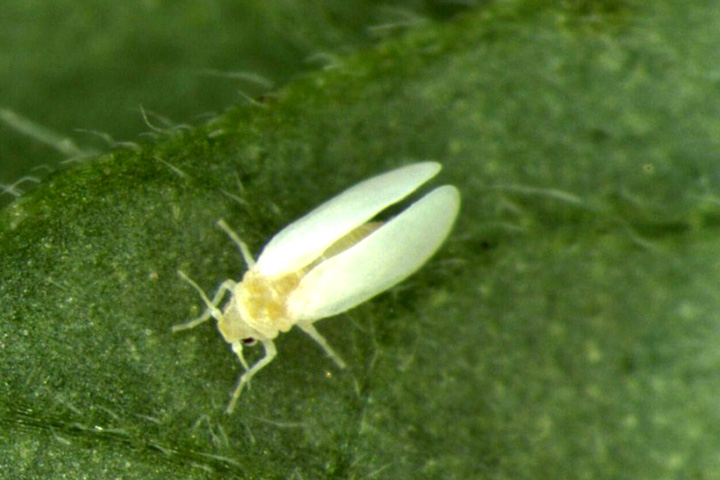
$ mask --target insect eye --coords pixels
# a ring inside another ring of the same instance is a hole
[[[250,346],[255,345],[257,339],[250,337],[242,339],[242,341],[243,345]]]

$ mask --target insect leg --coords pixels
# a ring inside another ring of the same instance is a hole
[[[192,328],[208,320],[211,316],[219,320],[222,316],[222,312],[217,307],[221,301],[226,292],[232,292],[237,283],[228,279],[221,284],[211,302],[210,300],[202,289],[182,271],[178,271],[178,274],[187,282],[197,290],[207,307],[204,313],[199,317],[182,324],[175,325],[171,328],[173,332]]]
[[[262,340],[262,343],[265,350],[265,356],[257,362],[241,376],[232,396],[225,413],[231,414],[234,409],[236,404],[245,385],[249,383],[253,376],[266,366],[273,360],[277,353],[273,340]],[[244,359],[241,354],[242,348],[242,344],[239,342],[233,342],[233,349],[241,360],[244,366],[246,366]],[[234,345],[238,343],[238,348]]]
[[[223,219],[219,219],[217,223],[228,235],[239,248],[246,264],[247,264],[248,268],[252,268],[255,264],[255,261],[252,256],[248,247],[231,228],[227,225]]]
[[[342,359],[330,346],[325,338],[317,331],[312,323],[309,322],[305,323],[298,323],[299,328],[300,328],[322,347],[327,355],[341,368],[345,368],[346,364]]]

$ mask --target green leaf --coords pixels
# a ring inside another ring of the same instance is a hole
[[[331,69],[304,76],[259,103],[235,108],[195,128],[171,128],[153,133],[155,139],[135,150],[120,150],[68,167],[0,213],[0,466],[8,478],[377,478],[713,478],[718,470],[718,390],[718,244],[713,229],[720,219],[719,175],[713,149],[720,132],[713,57],[717,42],[715,4],[697,0],[691,6],[637,2],[503,2],[446,24],[427,23],[366,53],[337,58]],[[278,358],[255,378],[231,417],[222,413],[241,368],[212,324],[174,335],[169,328],[201,312],[201,300],[175,273],[180,267],[210,292],[221,280],[241,277],[244,267],[234,246],[214,224],[222,216],[257,252],[276,230],[349,185],[400,164],[431,157],[446,166],[440,180],[460,187],[464,208],[447,246],[405,284],[343,315],[316,324],[350,366],[340,372],[312,341],[294,330],[277,338]]]

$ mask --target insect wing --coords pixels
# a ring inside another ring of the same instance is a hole
[[[354,246],[318,265],[305,276],[290,298],[290,312],[300,320],[316,320],[346,311],[395,285],[419,269],[438,249],[449,233],[459,210],[460,198],[458,190],[450,185],[437,188]]]
[[[318,258],[326,248],[343,236],[369,220],[382,210],[406,197],[439,172],[441,168],[440,164],[433,162],[423,162],[402,167],[366,180],[344,191],[286,227],[273,237],[261,253],[256,266],[261,274],[270,276],[297,271]]]

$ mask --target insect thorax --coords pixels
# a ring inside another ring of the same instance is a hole
[[[295,324],[294,320],[288,316],[287,301],[291,292],[296,288],[305,272],[301,271],[277,277],[269,277],[262,275],[251,269],[244,276],[242,282],[238,284],[223,316],[228,329],[231,330],[233,324],[241,324],[248,327],[268,339],[275,338],[279,332],[286,332]],[[258,336],[244,334],[244,336]],[[242,328],[237,330],[246,330]]]
[[[269,277],[251,269],[246,272],[242,281],[236,286],[232,297],[224,309],[222,318],[217,325],[226,341],[230,343],[248,338],[263,339],[273,339],[281,332],[288,332],[296,322],[297,318],[290,314],[288,301],[304,276],[317,265],[348,249],[378,228],[381,222],[369,222],[353,230],[332,244],[314,262],[295,272],[273,277]]]

